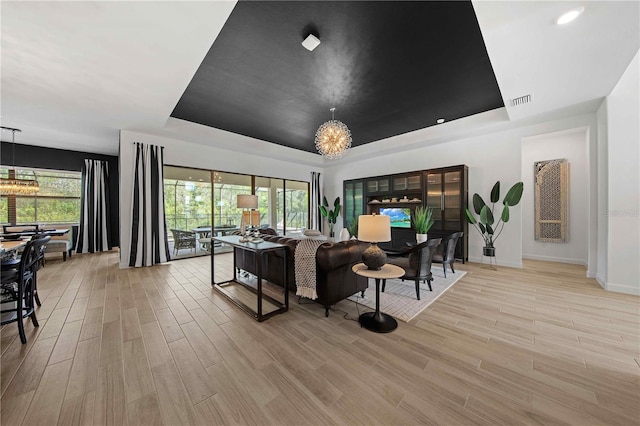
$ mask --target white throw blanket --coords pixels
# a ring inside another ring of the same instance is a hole
[[[316,291],[316,251],[319,246],[326,242],[322,240],[305,238],[300,240],[296,247],[294,257],[295,280],[297,288],[296,295],[314,300],[318,297]]]

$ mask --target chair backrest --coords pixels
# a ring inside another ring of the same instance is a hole
[[[416,270],[416,278],[427,278],[431,273],[431,267],[433,254],[438,246],[441,242],[441,239],[429,239],[428,241],[418,244],[408,251],[409,255],[409,260],[410,266]]]
[[[37,232],[38,230],[38,226],[39,225],[36,224],[32,225],[3,225],[3,232],[6,233],[10,233],[31,232]]]
[[[447,236],[444,240],[446,243],[445,261],[452,261],[454,258],[455,249],[459,238],[463,236],[464,232],[457,232]]]
[[[259,230],[261,234],[270,235],[277,235],[277,233],[275,229],[267,227],[263,228],[260,228]]]
[[[28,241],[21,255],[19,267],[19,280],[23,281],[25,277],[25,273],[29,272],[34,273],[38,269],[42,254],[47,243],[51,240],[51,236],[42,236]]]
[[[174,239],[174,240],[183,239],[193,239],[195,235],[195,233],[191,231],[180,230],[174,229],[170,229],[173,235]]]

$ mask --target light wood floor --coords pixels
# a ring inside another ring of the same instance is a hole
[[[389,334],[376,334],[358,327],[356,305],[343,300],[327,319],[319,304],[299,304],[293,296],[290,311],[258,324],[209,287],[209,258],[185,259],[157,267],[119,270],[116,253],[74,256],[66,262],[51,259],[38,277],[42,306],[38,311],[39,329],[28,325],[28,345],[20,345],[15,324],[6,325],[1,332],[1,425],[108,424],[120,425],[253,424],[386,424],[508,424],[640,425],[639,297],[605,292],[593,280],[584,278],[584,267],[526,260],[524,270],[501,268],[494,272],[477,264],[457,265],[469,273],[419,316]]]

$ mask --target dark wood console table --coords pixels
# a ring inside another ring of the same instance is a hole
[[[229,245],[242,250],[255,253],[256,288],[238,279],[237,274],[235,249],[234,256],[233,279],[221,282],[215,282],[215,255],[211,255],[211,285],[229,300],[258,321],[263,321],[274,315],[286,312],[289,306],[289,300],[287,278],[287,245],[265,241],[257,243],[247,242],[240,242],[240,236],[234,235],[232,236],[215,236],[211,238],[218,242]],[[267,252],[282,251],[283,266],[284,301],[279,301],[263,293],[262,277],[263,257]],[[263,300],[275,306],[274,310],[263,314]],[[243,295],[253,295],[257,300],[256,310],[247,304],[252,302],[245,296],[243,300]],[[232,286],[236,287],[234,291],[230,290]]]

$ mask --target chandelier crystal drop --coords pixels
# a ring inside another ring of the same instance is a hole
[[[39,190],[39,186],[37,180],[26,179],[22,179],[0,178],[0,195],[32,195],[36,194]]]
[[[1,127],[2,130],[7,130],[12,132],[12,144],[13,156],[12,167],[9,171],[9,178],[0,178],[0,195],[19,195],[23,196],[33,195],[39,192],[39,185],[36,179],[20,179],[16,177],[15,162],[15,132],[22,132],[18,129],[5,127]]]
[[[342,157],[351,146],[352,140],[350,131],[346,125],[340,121],[334,119],[335,108],[331,108],[332,115],[332,119],[326,122],[319,127],[315,136],[315,144],[316,148],[321,155],[328,159],[337,159]]]

